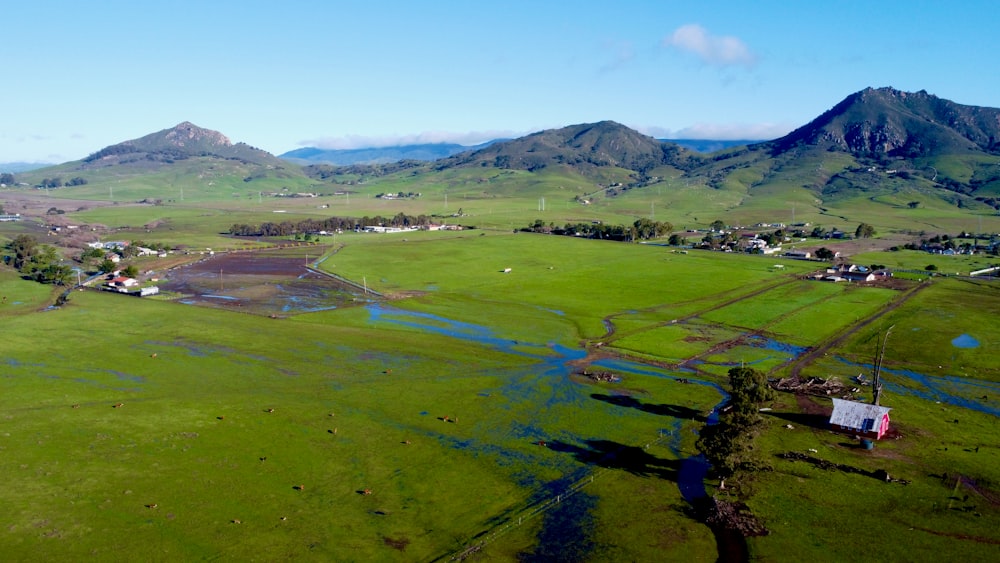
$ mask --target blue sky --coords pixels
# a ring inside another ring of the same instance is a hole
[[[579,123],[613,120],[658,137],[765,139],[777,137],[812,119],[850,94],[869,86],[921,90],[962,104],[1000,107],[1000,76],[993,59],[1000,49],[998,4],[971,0],[951,4],[913,0],[811,2],[758,0],[754,2],[692,1],[543,2],[514,0],[495,3],[462,1],[189,1],[155,2],[10,0],[3,10],[4,32],[0,38],[0,162],[60,162],[76,160],[107,146],[189,121],[276,154],[305,146],[341,148],[444,141],[468,144]]]

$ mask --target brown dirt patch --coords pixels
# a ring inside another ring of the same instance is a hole
[[[384,544],[395,549],[400,551],[404,551],[410,542],[408,538],[403,537],[398,539],[388,537],[384,537],[383,540]]]
[[[803,413],[811,415],[822,416],[828,419],[832,413],[832,406],[827,406],[821,405],[816,402],[809,396],[802,394],[796,394],[795,396],[797,405]]]

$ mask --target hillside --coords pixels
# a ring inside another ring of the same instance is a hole
[[[184,122],[172,128],[162,130],[137,139],[127,141],[106,147],[90,155],[82,160],[82,169],[127,164],[142,161],[169,163],[194,157],[212,157],[239,161],[245,163],[276,167],[284,167],[284,162],[267,152],[242,143],[233,144],[226,136],[219,132],[199,127],[189,122]]]
[[[725,148],[706,154],[652,138],[611,120],[547,130],[431,161],[409,158],[388,163],[337,165],[316,163],[304,167],[241,143],[232,143],[225,135],[187,123],[101,149],[83,160],[17,174],[16,180],[32,186],[63,187],[67,197],[106,199],[113,197],[136,201],[181,198],[193,200],[231,201],[303,193],[350,195],[354,206],[367,197],[378,203],[358,213],[381,214],[389,205],[379,198],[384,193],[409,195],[406,205],[414,213],[442,212],[449,196],[468,214],[481,201],[488,211],[507,204],[520,210],[556,206],[564,217],[552,217],[556,224],[580,220],[619,221],[655,213],[678,224],[703,225],[720,218],[739,224],[779,218],[839,224],[867,222],[895,229],[914,229],[914,224],[961,229],[971,227],[968,217],[977,215],[976,226],[1000,209],[1000,110],[962,105],[923,92],[909,93],[883,87],[854,93],[807,124],[780,139]],[[428,156],[445,145],[403,146],[397,155]],[[321,159],[320,149],[302,149],[300,156]]]
[[[851,95],[807,124],[776,140],[725,150],[706,157],[705,164],[689,171],[690,176],[704,178],[715,187],[759,195],[767,191],[805,202],[818,197],[822,208],[835,201],[848,199],[904,205],[926,202],[961,208],[1000,207],[1000,113],[1000,109],[962,105],[936,97],[923,91],[911,93],[888,88],[869,88]]]
[[[939,98],[924,91],[909,93],[890,88],[868,88],[849,96],[811,122],[781,138],[764,144],[779,154],[799,146],[816,146],[829,150],[841,150],[860,157],[902,157],[907,158],[930,157],[969,151],[1000,155],[1000,109],[962,105]]]
[[[452,167],[489,166],[502,169],[537,171],[550,166],[562,166],[574,168],[585,174],[593,168],[614,167],[631,170],[644,174],[656,167],[666,164],[681,167],[691,159],[690,152],[672,143],[664,143],[610,120],[596,123],[576,125],[534,133],[517,139],[497,143],[475,152],[459,155],[440,161],[436,166],[438,170]]]
[[[299,189],[310,183],[300,167],[244,143],[233,143],[220,132],[202,128],[187,121],[174,127],[105,147],[80,160],[17,173],[16,180],[32,186],[52,188],[66,188],[79,187],[83,196],[90,197],[92,190],[86,184],[127,182],[135,188],[129,194],[137,199],[161,197],[164,187],[179,185],[227,185],[233,188],[251,182],[260,189],[271,190],[286,187]]]

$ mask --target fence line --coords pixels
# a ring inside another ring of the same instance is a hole
[[[508,532],[535,517],[559,505],[564,500],[579,492],[586,486],[594,482],[595,478],[599,477],[613,470],[612,468],[598,466],[587,473],[588,474],[567,486],[562,492],[557,493],[542,501],[531,503],[524,507],[516,517],[512,517],[508,522],[497,525],[490,529],[475,536],[482,539],[458,551],[442,557],[435,560],[461,561],[475,554]],[[644,450],[674,438],[674,431],[664,432],[659,430],[657,439],[645,444]]]

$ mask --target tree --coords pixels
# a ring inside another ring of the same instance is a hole
[[[910,209],[916,209],[921,205],[921,201],[911,201],[907,204]]]
[[[713,231],[717,232],[721,232],[726,226],[724,222],[720,220],[716,220],[711,223],[710,228]]]
[[[855,232],[855,238],[870,238],[876,234],[874,227],[866,223],[860,223]]]
[[[102,248],[98,248],[89,248],[81,253],[81,260],[94,259],[102,258],[104,255],[104,251]]]
[[[826,247],[822,247],[816,251],[815,255],[818,259],[825,260],[831,260],[835,258],[835,253]]]
[[[762,422],[759,412],[760,405],[773,398],[773,392],[768,384],[765,373],[749,367],[738,367],[729,370],[730,388],[730,401],[721,411],[718,424],[706,426],[701,432],[696,445],[712,466],[713,471],[724,480],[742,468],[757,466],[752,442],[758,428]]]
[[[756,417],[760,404],[773,399],[773,391],[767,381],[766,374],[758,370],[748,367],[731,368],[728,373],[731,387],[731,397],[730,404],[733,410],[744,416],[751,415]]]
[[[12,266],[19,271],[24,271],[27,266],[31,264],[32,259],[37,247],[37,241],[33,236],[21,234],[14,238],[8,245],[9,249],[13,252]]]
[[[138,276],[138,268],[134,265],[130,265],[122,270],[122,275],[130,278],[134,278]]]
[[[116,269],[116,265],[110,258],[106,258],[98,264],[98,268],[101,272],[108,273],[112,272]]]

